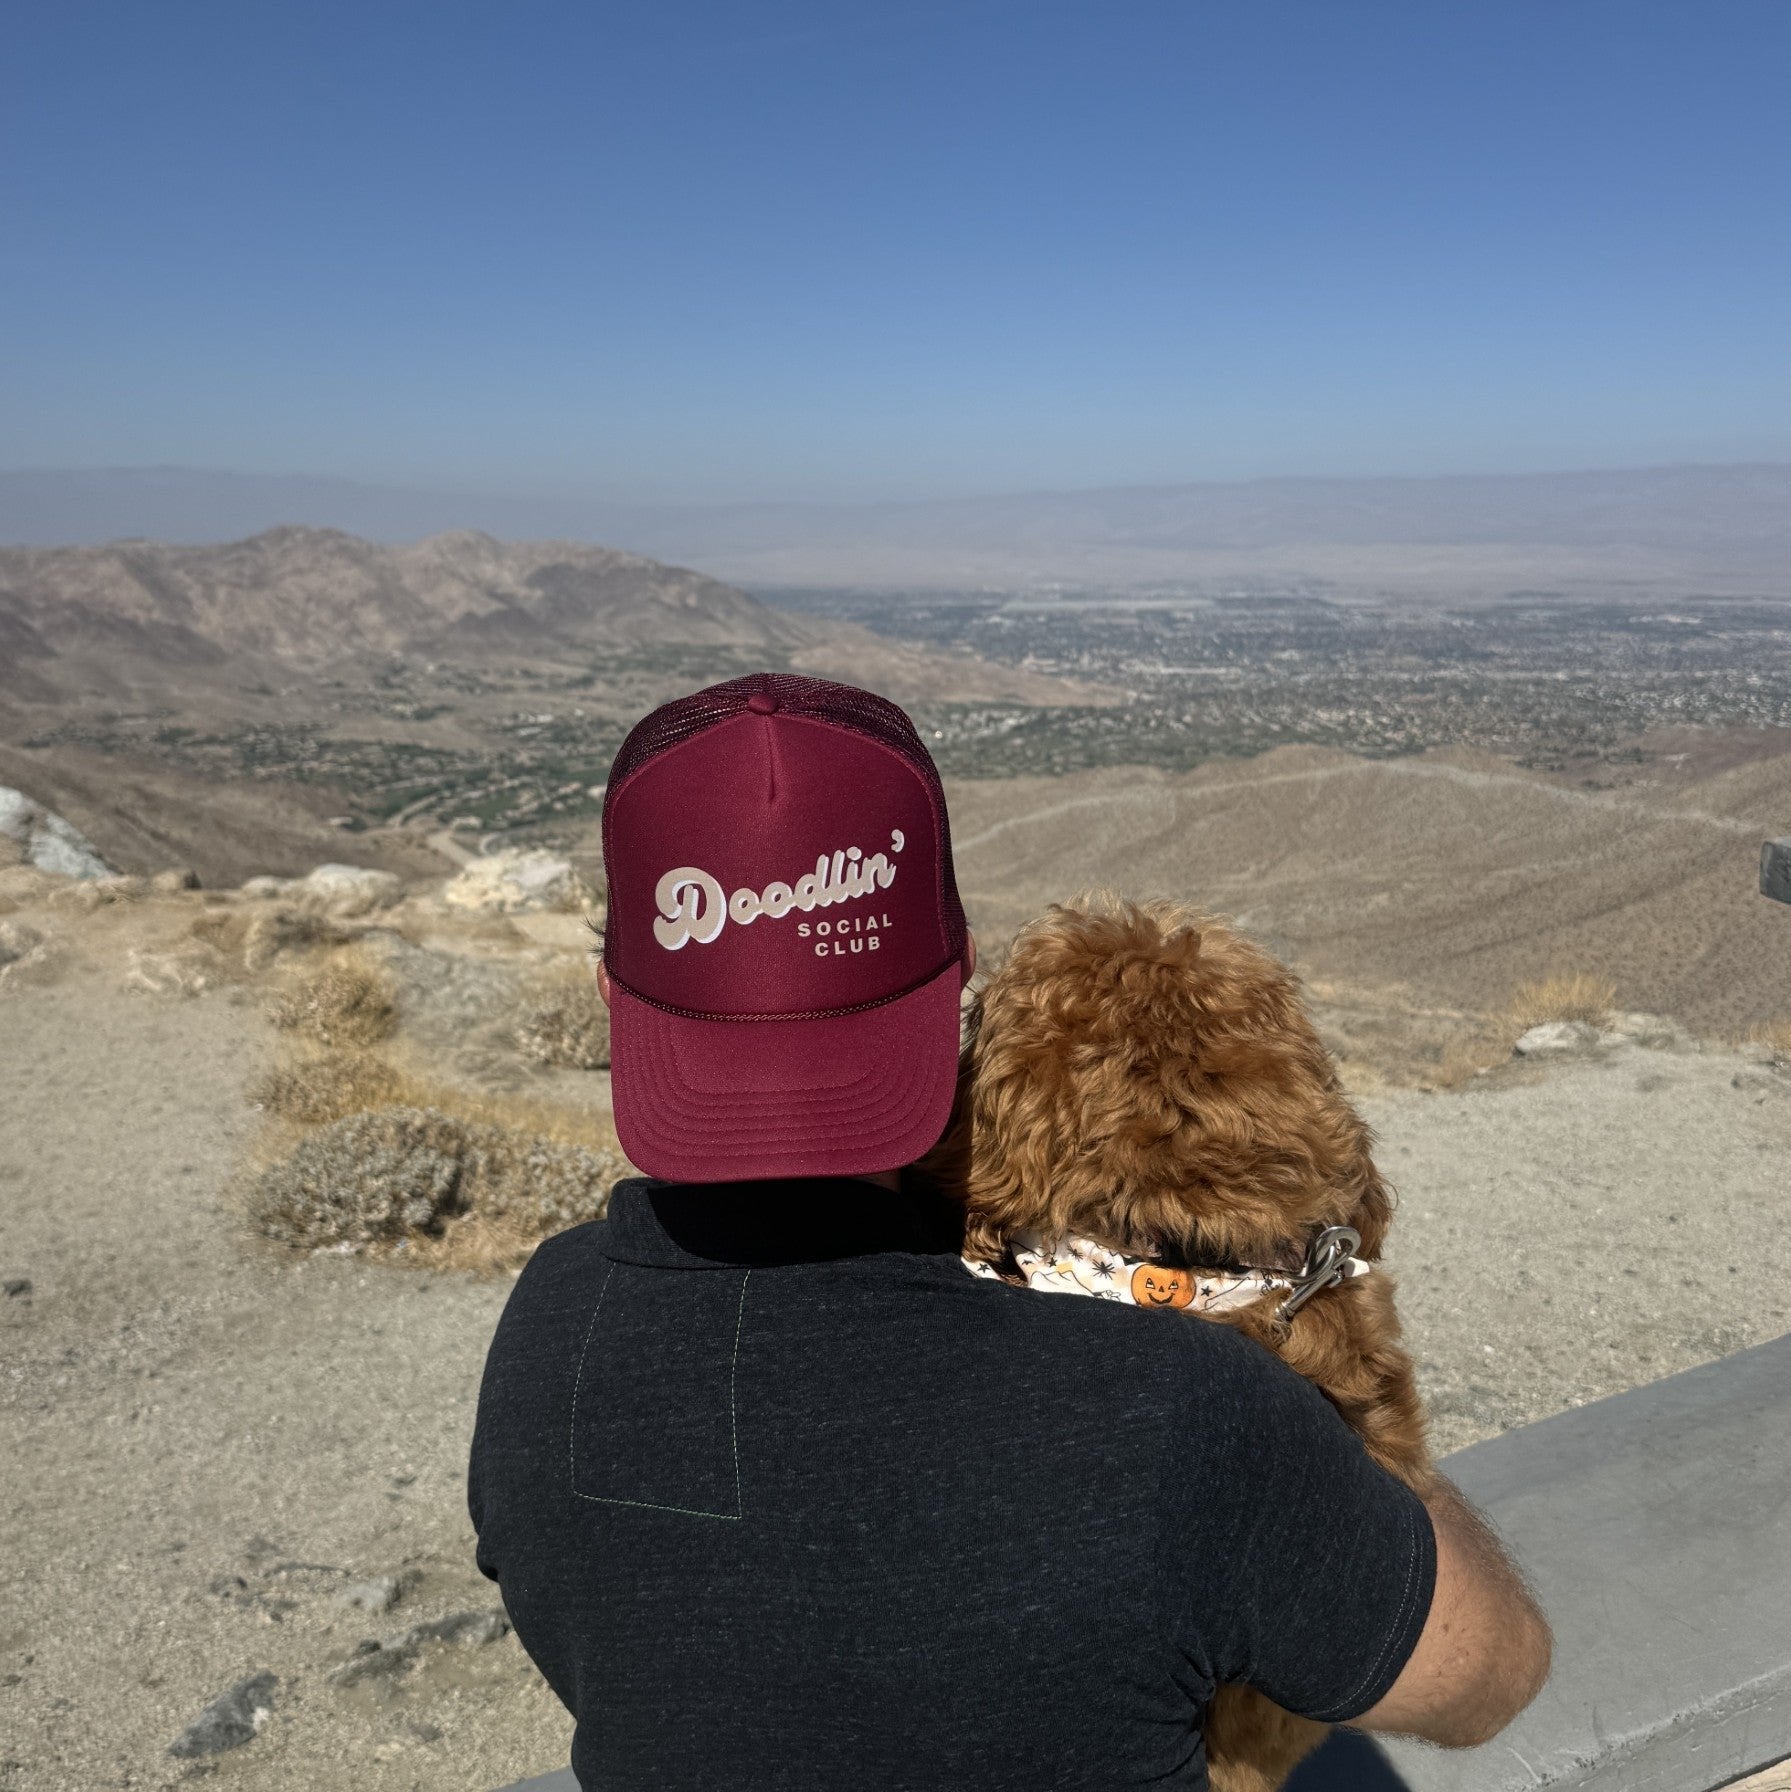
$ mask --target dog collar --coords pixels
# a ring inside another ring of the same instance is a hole
[[[1340,1281],[1368,1274],[1372,1265],[1353,1254],[1361,1240],[1349,1227],[1330,1227],[1317,1234],[1300,1270],[1291,1273],[1263,1268],[1182,1268],[1130,1256],[1086,1238],[1068,1237],[1051,1245],[1026,1232],[1015,1237],[1009,1249],[1016,1275],[1005,1275],[994,1265],[964,1257],[965,1268],[986,1279],[1015,1280],[1042,1292],[1081,1294],[1137,1306],[1214,1313],[1240,1309],[1275,1291],[1286,1292],[1275,1318],[1285,1322],[1315,1293]]]

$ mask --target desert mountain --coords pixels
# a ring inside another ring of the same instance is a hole
[[[633,646],[664,641],[790,648],[809,644],[800,627],[737,590],[695,573],[601,547],[566,543],[505,544],[473,531],[440,535],[406,546],[389,548],[333,530],[285,526],[235,543],[194,547],[138,540],[91,548],[0,550],[0,638],[20,660],[95,649],[194,665],[239,655],[313,668],[372,655],[542,650],[560,646]]]
[[[0,548],[0,695],[37,704],[103,693],[141,697],[156,686],[316,674],[397,658],[476,662],[494,658],[595,664],[643,649],[706,650],[873,684],[895,697],[1064,702],[1079,694],[1064,683],[960,656],[902,648],[847,624],[786,614],[708,576],[616,550],[574,542],[503,542],[474,531],[455,531],[401,546],[385,546],[335,530],[287,525],[240,541],[198,547],[135,539],[96,547]]]
[[[186,865],[214,883],[267,871],[296,874],[341,854],[341,826],[356,830],[356,861],[411,875],[432,829],[449,819],[490,830],[561,825],[590,810],[626,728],[656,705],[713,681],[763,669],[812,673],[872,687],[906,704],[1074,704],[1104,697],[1071,682],[955,651],[888,640],[849,622],[782,612],[710,577],[610,549],[563,542],[507,543],[466,531],[390,548],[333,530],[285,527],[214,547],[129,541],[88,548],[0,549],[0,781],[69,817],[112,863],[131,871]]]

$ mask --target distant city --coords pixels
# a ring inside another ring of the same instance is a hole
[[[1448,608],[1280,585],[1211,591],[896,594],[848,589],[759,591],[771,607],[860,624],[888,637],[1098,687],[1107,701],[1043,705],[1006,701],[911,702],[909,706],[948,778],[1057,775],[1128,763],[1178,770],[1293,744],[1323,745],[1377,758],[1452,746],[1483,749],[1545,774],[1572,770],[1583,785],[1647,756],[1637,737],[1674,726],[1791,728],[1791,608],[1769,599],[1579,600],[1522,592],[1498,603]],[[21,744],[127,754],[205,777],[290,780],[349,791],[343,825],[448,825],[568,846],[588,828],[631,711],[651,689],[790,665],[791,653],[775,645],[664,643],[593,654],[585,669],[491,659],[481,666],[394,658],[361,676],[323,679],[307,717],[203,726],[160,707],[70,715]],[[479,734],[450,740],[419,724],[473,722]]]
[[[1246,756],[1291,743],[1325,745],[1376,757],[1461,745],[1496,752],[1536,771],[1641,756],[1634,737],[1665,726],[1791,727],[1791,607],[1769,599],[1567,599],[1547,592],[1515,593],[1501,602],[1443,608],[1279,584],[1208,591],[1069,591],[1049,597],[966,593],[904,597],[850,590],[758,590],[764,602],[856,622],[883,633],[1124,690],[1126,701],[1110,707],[916,706],[948,776],[1055,774],[1128,762],[1183,770],[1215,756]]]

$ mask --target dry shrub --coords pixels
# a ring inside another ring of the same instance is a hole
[[[247,974],[259,974],[284,954],[307,951],[318,946],[340,946],[353,939],[353,931],[320,914],[287,905],[258,905],[252,908],[234,907],[206,911],[195,918],[189,927],[192,935],[218,950]]]
[[[628,1168],[614,1147],[573,1144],[527,1128],[459,1117],[432,1107],[389,1106],[351,1114],[304,1136],[290,1154],[264,1169],[249,1197],[251,1217],[270,1236],[309,1250],[405,1252],[411,1261],[431,1268],[499,1269],[523,1262],[543,1237],[603,1214],[611,1186]]]
[[[280,1064],[256,1084],[250,1098],[282,1119],[303,1126],[318,1126],[367,1110],[400,1103],[405,1080],[387,1061],[363,1051],[309,1053]]]
[[[394,1108],[346,1117],[304,1137],[289,1157],[268,1167],[255,1184],[250,1201],[251,1215],[267,1235],[309,1249],[394,1244],[409,1233],[436,1230],[459,1201],[465,1144],[463,1129],[447,1116],[427,1109]]]
[[[608,1014],[597,990],[594,971],[583,963],[558,970],[530,987],[523,997],[514,1035],[518,1050],[527,1061],[547,1067],[593,1070],[607,1068],[610,1062]]]
[[[1609,1020],[1615,1001],[1615,985],[1610,979],[1583,972],[1554,974],[1519,986],[1507,1010],[1507,1020],[1520,1031],[1548,1022],[1577,1021],[1600,1026]]]
[[[1791,1058],[1791,1019],[1781,1019],[1757,1024],[1749,1029],[1744,1040],[1744,1044],[1763,1047],[1772,1052],[1775,1057]]]
[[[389,1036],[397,1025],[397,990],[389,971],[352,948],[333,952],[320,967],[294,980],[276,999],[270,1014],[275,1026],[302,1035],[319,1044],[331,1047],[369,1045]]]

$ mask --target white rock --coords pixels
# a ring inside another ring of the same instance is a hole
[[[37,870],[68,878],[83,879],[110,876],[110,870],[89,841],[67,822],[15,788],[0,786],[0,835],[19,848],[24,862]]]
[[[1517,1040],[1513,1048],[1515,1055],[1522,1057],[1542,1057],[1567,1055],[1586,1052],[1599,1044],[1600,1034],[1596,1028],[1584,1022],[1574,1021],[1553,1021],[1532,1027]]]
[[[348,919],[396,904],[403,896],[402,882],[390,872],[329,862],[296,879],[262,875],[245,880],[237,894],[248,901],[281,901],[295,904],[306,910]]]
[[[498,913],[512,913],[530,910],[569,910],[589,901],[589,892],[568,860],[545,851],[512,849],[474,859],[441,892],[443,901],[456,907]]]
[[[215,953],[199,946],[176,952],[153,952],[134,949],[130,951],[122,984],[126,992],[164,997],[192,998],[201,995],[215,979],[218,963]]]
[[[317,866],[294,887],[291,893],[340,916],[352,916],[395,905],[404,895],[401,880],[389,872],[334,863]]]
[[[345,1607],[376,1613],[385,1613],[396,1603],[400,1592],[398,1580],[393,1576],[382,1576],[371,1580],[350,1584],[337,1595],[337,1603]]]
[[[1697,1041],[1677,1022],[1668,1017],[1641,1012],[1613,1014],[1602,1030],[1608,1042],[1630,1043],[1649,1050],[1685,1051],[1698,1049]]]

